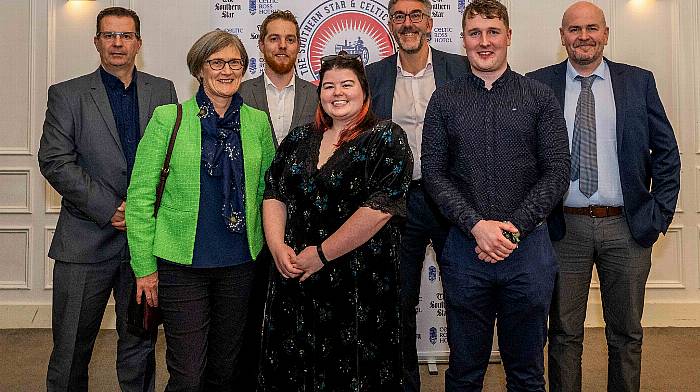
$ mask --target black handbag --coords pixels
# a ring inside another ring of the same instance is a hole
[[[134,275],[134,282],[129,301],[127,312],[127,329],[131,334],[145,338],[157,334],[158,327],[162,322],[162,315],[159,308],[148,305],[145,294],[143,292],[140,305],[136,300],[136,279]],[[160,207],[165,185],[170,169],[170,162],[175,141],[182,119],[182,106],[177,103],[177,115],[160,175],[158,186],[156,188],[156,197],[153,216],[157,218],[158,211]]]

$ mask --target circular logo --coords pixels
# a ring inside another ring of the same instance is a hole
[[[300,57],[296,69],[302,78],[318,80],[322,57],[336,54],[343,50],[350,54],[358,55],[365,65],[391,55],[395,52],[395,46],[387,26],[388,14],[386,7],[375,0],[364,0],[360,1],[328,1],[321,4],[308,14],[300,26],[301,33],[300,40]]]

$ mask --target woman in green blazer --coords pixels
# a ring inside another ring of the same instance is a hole
[[[127,196],[126,220],[132,267],[137,278],[137,301],[145,292],[146,302],[162,309],[167,348],[166,360],[170,375],[167,390],[220,390],[230,384],[240,347],[253,275],[252,263],[262,248],[263,238],[260,214],[264,188],[264,174],[275,154],[272,135],[266,113],[243,104],[238,88],[249,62],[245,49],[237,37],[221,30],[216,30],[203,35],[188,52],[187,61],[191,73],[200,83],[198,94],[182,104],[183,116],[173,149],[170,170],[156,219],[153,215],[157,184],[176,116],[176,105],[167,105],[156,108],[140,143]]]

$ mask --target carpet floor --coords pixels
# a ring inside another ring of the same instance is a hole
[[[642,391],[657,392],[700,392],[700,328],[645,328],[641,383]],[[47,329],[16,329],[12,330],[0,330],[0,356],[2,364],[0,368],[0,392],[29,391],[44,391],[47,365],[52,346],[51,331]],[[583,391],[606,391],[607,353],[603,328],[590,328],[586,330],[583,360]],[[90,391],[118,391],[115,367],[115,354],[116,332],[112,330],[102,330],[97,339],[90,368]],[[505,375],[501,364],[493,364],[488,367],[484,384],[484,391],[505,391]],[[439,375],[428,375],[427,366],[421,366],[423,386],[422,392],[444,391],[444,372],[447,365],[438,365]],[[163,391],[167,380],[164,357],[165,341],[161,333],[157,349],[158,367],[156,391]]]

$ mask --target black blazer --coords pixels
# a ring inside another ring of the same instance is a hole
[[[371,108],[375,115],[380,119],[391,119],[393,102],[397,71],[397,62],[398,54],[396,53],[391,56],[385,58],[380,61],[370,64],[366,68],[366,73],[369,83],[371,98]],[[454,54],[444,52],[431,48],[432,52],[433,70],[435,76],[436,88],[442,87],[449,81],[464,75],[470,71],[469,63],[466,57]]]
[[[671,126],[657,91],[653,74],[649,71],[629,65],[617,63],[604,59],[609,67],[616,109],[617,151],[624,205],[624,212],[633,238],[643,247],[651,247],[662,232],[666,232],[673,218],[680,188],[680,172],[681,164],[677,143]],[[552,88],[563,109],[565,96],[567,60],[561,63],[530,72],[526,76],[539,80]],[[565,226],[561,201],[548,218],[549,233],[552,240],[560,240],[565,234]]]

